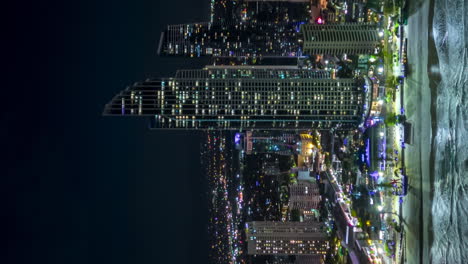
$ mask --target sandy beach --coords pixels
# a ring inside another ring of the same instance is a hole
[[[406,238],[404,251],[405,263],[413,264],[420,263],[429,263],[431,233],[430,235],[431,217],[431,191],[430,159],[432,135],[431,96],[431,89],[428,72],[428,56],[436,56],[435,51],[429,44],[431,36],[432,22],[429,17],[433,6],[433,1],[410,1],[410,15],[406,29],[406,35],[408,39],[408,60],[410,73],[405,83],[404,96],[404,104],[407,120],[413,124],[413,132],[414,138],[413,145],[406,145],[405,160],[410,188],[403,204],[403,215]]]

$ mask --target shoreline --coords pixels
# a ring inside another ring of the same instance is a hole
[[[431,135],[432,135],[430,143],[431,149],[429,163],[429,186],[431,191],[429,193],[429,201],[431,210],[428,220],[428,228],[427,232],[428,236],[429,263],[432,263],[431,251],[434,239],[433,222],[432,208],[434,199],[435,167],[435,140],[437,132],[437,96],[438,86],[441,80],[440,74],[436,74],[431,71],[432,66],[439,65],[438,53],[435,44],[433,32],[433,27],[435,8],[435,0],[430,0],[428,29],[430,33],[428,40],[428,50],[429,54],[434,54],[434,56],[428,56],[427,70],[429,81],[429,86],[431,94],[431,104],[430,108],[431,122]]]

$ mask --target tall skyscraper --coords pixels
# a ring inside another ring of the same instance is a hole
[[[192,57],[206,56],[221,57],[299,57],[305,54],[311,55],[322,54],[334,55],[351,54],[357,55],[362,54],[372,54],[381,41],[376,25],[365,23],[350,23],[317,25],[319,24],[306,24],[302,22],[254,22],[250,21],[239,23],[208,23],[210,22],[192,24],[170,25],[162,35],[158,49],[159,53],[165,55],[187,56]]]
[[[375,25],[364,23],[344,23],[342,24],[327,24],[323,25],[311,24],[305,24],[301,26],[300,32],[303,38],[303,52],[309,54],[328,54],[332,55],[353,54],[373,54],[381,39],[378,34],[378,31]]]
[[[150,80],[137,83],[118,94],[105,106],[104,115],[124,116],[129,115],[152,117],[153,129],[208,129],[237,130],[242,129],[291,130],[316,128],[323,129],[348,129],[357,127],[362,123],[366,115],[364,106],[367,97],[366,92],[371,85],[369,78],[343,79],[328,79],[325,72],[275,67],[215,67],[198,70],[179,70],[175,77]]]
[[[319,223],[291,222],[280,222],[258,221],[247,223],[248,227],[247,232],[248,245],[247,246],[249,255],[275,255],[279,256],[294,255],[325,255],[328,245],[327,235],[322,230],[323,226]]]
[[[215,23],[204,22],[200,23],[173,25],[169,25],[166,31],[162,33],[158,49],[158,53],[164,55],[169,55],[195,57],[205,56],[222,57],[296,57],[301,55],[301,51],[298,40],[299,30],[299,23],[250,22],[236,23],[235,22]]]

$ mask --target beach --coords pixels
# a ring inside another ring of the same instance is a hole
[[[467,101],[468,87],[467,16],[467,9],[463,0],[435,0],[414,2],[410,3],[410,15],[407,28],[408,43],[408,60],[411,71],[405,84],[404,102],[407,118],[413,125],[414,143],[406,147],[405,159],[410,188],[403,204],[403,216],[406,232],[405,255],[406,263],[465,263],[467,258],[468,234],[466,227],[468,223],[468,177],[466,172],[468,167],[468,149],[465,144],[468,140],[468,112]]]
[[[429,19],[430,8],[433,3],[429,1],[409,1],[410,16],[408,20],[408,25],[405,29],[408,40],[408,52],[409,74],[405,82],[404,95],[404,106],[407,119],[413,126],[413,141],[412,145],[406,145],[405,154],[406,171],[408,176],[410,188],[407,195],[404,199],[402,213],[405,231],[404,254],[405,263],[413,264],[420,263],[429,263],[431,212],[431,191],[430,158],[432,134],[431,97],[431,88],[429,84],[428,65],[428,57],[433,55],[434,50],[429,50],[429,42],[431,27]]]

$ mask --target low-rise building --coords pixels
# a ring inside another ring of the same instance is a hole
[[[328,240],[325,232],[322,230],[324,226],[320,223],[288,222],[257,221],[247,223],[248,255],[276,255],[280,256],[295,255],[325,255],[328,247]]]

